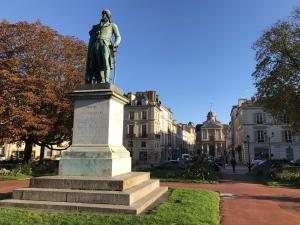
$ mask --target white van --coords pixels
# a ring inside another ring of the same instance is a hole
[[[189,154],[182,154],[182,157],[181,157],[184,161],[188,161],[192,160],[192,156]]]

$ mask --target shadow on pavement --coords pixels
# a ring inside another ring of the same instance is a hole
[[[248,174],[248,168],[245,166],[237,166],[236,168],[236,172],[234,173],[233,174],[232,167],[228,166],[225,167],[227,168],[221,168],[220,175],[221,179],[221,183],[246,183],[259,184],[263,184],[262,181],[261,181],[256,178],[249,175]]]
[[[2,200],[12,198],[12,192],[8,193],[0,193],[0,200]]]
[[[250,199],[263,200],[267,200],[283,202],[298,203],[300,203],[300,198],[295,197],[283,196],[259,196],[243,195],[237,195],[238,198]]]

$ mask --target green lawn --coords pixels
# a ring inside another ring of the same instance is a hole
[[[135,224],[150,225],[219,225],[220,221],[219,202],[220,201],[219,194],[215,192],[197,189],[187,189],[180,188],[176,189],[171,189],[171,193],[168,199],[148,214],[139,216],[103,214],[89,213],[51,213],[0,208],[0,225],[29,225],[33,224],[44,225],[131,225]]]

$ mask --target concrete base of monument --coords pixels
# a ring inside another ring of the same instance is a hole
[[[140,214],[157,201],[167,192],[168,187],[160,187],[159,180],[150,179],[150,174],[143,172],[133,172],[113,177],[97,177],[75,176],[64,176],[42,177],[32,178],[30,181],[30,187],[26,188],[18,189],[13,192],[13,199],[5,200],[0,201],[0,207],[7,207],[31,209],[35,209],[61,211],[61,210],[78,212],[79,211],[113,213]]]
[[[74,145],[69,150],[64,152],[62,158],[59,163],[59,175],[64,176],[92,176],[109,177],[131,172],[131,159],[129,153],[124,146],[120,145]]]

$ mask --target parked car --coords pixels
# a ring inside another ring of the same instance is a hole
[[[185,169],[187,166],[184,160],[180,159],[176,159],[178,160],[172,160],[168,161],[166,165],[165,166],[165,167],[172,168],[176,168]]]
[[[192,160],[192,156],[189,154],[182,154],[182,158],[181,156],[182,160],[187,161],[191,161]]]
[[[267,161],[267,160],[258,159],[254,159],[253,161],[252,159],[251,166],[251,167],[255,167],[261,165]]]
[[[292,160],[291,163],[295,164],[300,165],[300,158],[296,160]]]
[[[224,161],[223,157],[218,157],[213,160],[217,166],[224,166]]]

